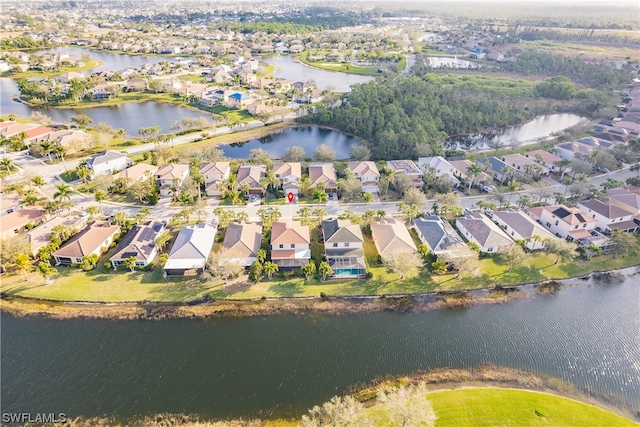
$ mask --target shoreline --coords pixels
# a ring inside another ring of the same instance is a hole
[[[25,297],[4,293],[0,294],[0,311],[18,317],[35,316],[43,316],[54,319],[71,319],[78,318],[114,320],[202,319],[212,317],[246,317],[280,315],[340,315],[386,311],[405,313],[422,312],[439,309],[458,309],[480,304],[499,304],[538,294],[553,294],[558,292],[565,286],[572,285],[569,281],[595,279],[602,284],[614,283],[623,271],[637,275],[637,266],[624,269],[590,273],[589,275],[559,280],[548,280],[543,282],[463,291],[446,291],[417,294],[405,294],[369,296],[302,297],[282,298],[265,298],[241,300],[226,299],[222,300],[203,299],[185,302],[159,302],[141,301],[112,303],[80,301],[60,301]]]

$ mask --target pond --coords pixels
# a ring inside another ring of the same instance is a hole
[[[138,67],[150,63],[156,64],[165,61],[169,62],[174,61],[176,57],[156,56],[132,55],[112,53],[90,49],[86,49],[78,47],[59,47],[55,48],[43,50],[34,53],[38,56],[46,53],[66,53],[70,56],[79,58],[88,53],[94,59],[101,61],[103,64],[84,73],[85,74],[91,74],[103,71],[121,71],[127,68],[134,67]]]
[[[337,131],[321,128],[314,126],[289,128],[279,132],[273,133],[264,137],[240,143],[234,143],[227,145],[219,145],[226,157],[232,158],[247,159],[251,149],[260,148],[264,150],[269,154],[271,158],[278,159],[283,157],[286,153],[286,149],[292,146],[299,146],[303,147],[308,157],[312,157],[315,150],[320,144],[324,144],[335,150],[337,159],[349,159],[352,147],[360,144],[357,140],[342,133]]]
[[[525,145],[530,145],[549,138],[556,133],[588,121],[588,119],[579,115],[564,113],[539,116],[533,120],[523,125],[510,127],[505,128],[497,131],[480,133],[457,137],[452,140],[447,142],[448,147],[466,150],[477,149],[488,149],[490,143],[495,142],[501,143],[505,147],[511,146],[515,147]]]
[[[136,415],[165,412],[197,414],[206,419],[229,417],[298,417],[309,408],[345,391],[349,385],[387,375],[401,375],[440,367],[467,368],[489,363],[556,377],[586,393],[608,399],[619,407],[634,411],[640,409],[640,291],[637,268],[624,270],[622,280],[608,286],[592,279],[568,281],[556,294],[533,293],[507,303],[413,313],[381,312],[363,314],[323,315],[312,314],[150,321],[115,321],[88,319],[53,320],[37,316],[17,318],[2,312],[1,348],[2,368],[0,375],[3,412],[64,412],[70,417],[111,415],[124,418]]]
[[[124,128],[128,135],[138,136],[138,130],[143,127],[161,126],[162,133],[169,133],[173,124],[183,118],[212,117],[209,113],[176,105],[151,101],[136,103],[124,103],[119,105],[87,108],[33,108],[13,100],[12,97],[19,94],[16,81],[8,78],[0,78],[0,112],[4,115],[12,113],[18,115],[27,117],[31,116],[32,112],[37,111],[49,117],[56,123],[70,122],[71,117],[80,114],[84,114],[91,118],[94,124],[103,122],[111,126],[115,129]]]
[[[277,68],[272,76],[286,78],[295,81],[306,81],[313,78],[319,89],[324,90],[330,88],[337,92],[350,92],[350,85],[370,82],[375,79],[372,77],[324,70],[308,66],[300,62],[296,62],[292,56],[267,56],[261,59],[267,63],[272,65]]]

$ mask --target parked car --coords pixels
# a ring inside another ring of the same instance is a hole
[[[490,186],[483,186],[482,191],[485,192],[489,192],[496,191],[496,187],[492,185],[488,185]]]
[[[249,197],[249,201],[251,202],[255,202],[257,198],[256,195],[252,195]]]
[[[464,208],[464,214],[467,215],[472,214],[473,212],[472,210],[468,208]]]
[[[608,173],[611,171],[607,168],[598,166],[596,169],[596,170],[604,173]]]

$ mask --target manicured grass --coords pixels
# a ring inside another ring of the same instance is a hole
[[[437,417],[435,427],[454,426],[458,427],[471,426],[552,426],[556,427],[567,426],[638,426],[632,421],[597,407],[563,397],[539,392],[523,390],[481,387],[450,390],[433,391],[426,394],[425,398],[431,401]]]
[[[30,70],[23,72],[18,72],[14,73],[10,71],[7,71],[0,73],[0,77],[9,77],[13,79],[27,79],[35,77],[42,78],[46,78],[58,75],[67,72],[80,72],[90,70],[101,65],[101,61],[91,59],[84,65],[80,67],[63,67],[53,71]]]
[[[338,63],[316,62],[312,62],[300,56],[300,60],[307,65],[317,68],[324,69],[324,70],[341,72],[349,74],[353,74],[369,76],[375,76],[379,75],[378,68],[369,68],[359,67],[349,64]]]

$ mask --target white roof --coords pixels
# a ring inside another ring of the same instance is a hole
[[[205,265],[214,243],[216,232],[216,228],[208,224],[200,223],[193,226],[183,227],[180,231],[172,248],[168,259],[164,267],[165,270],[174,269],[181,269],[204,268]]]

